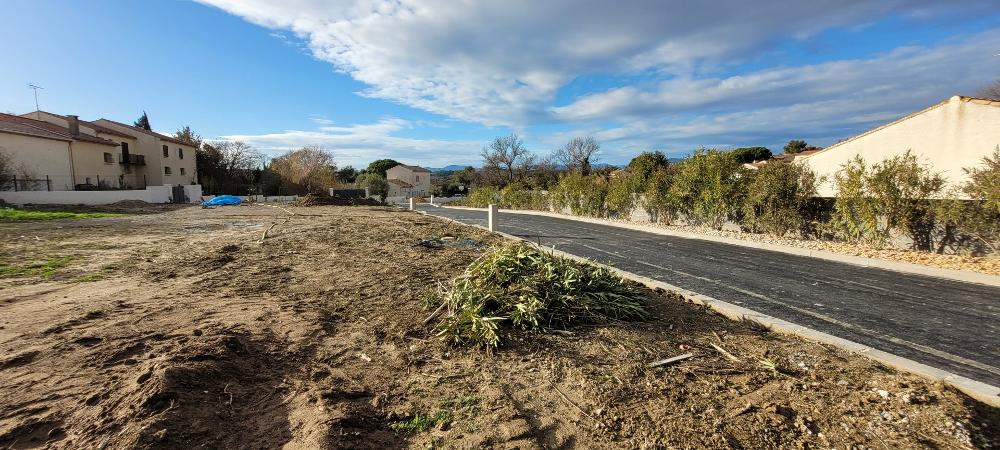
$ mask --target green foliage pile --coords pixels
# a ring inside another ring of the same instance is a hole
[[[462,275],[451,283],[447,290],[438,294],[431,303],[436,306],[443,302],[446,314],[437,326],[439,334],[455,344],[480,346],[491,350],[502,344],[501,326],[524,330],[541,330],[547,328],[560,328],[579,323],[602,323],[611,320],[640,320],[648,315],[643,305],[644,297],[637,284],[623,279],[605,268],[556,256],[528,243],[509,243],[494,247],[470,265]]]
[[[756,233],[767,233],[779,236],[783,236],[794,230],[805,230],[810,224],[808,214],[812,200],[816,195],[816,176],[807,166],[774,160],[754,172],[746,172],[746,192],[742,207],[742,225],[746,230]]]

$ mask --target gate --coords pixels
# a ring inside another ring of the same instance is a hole
[[[173,185],[172,188],[172,203],[187,203],[188,201],[187,197],[185,193],[184,185]]]

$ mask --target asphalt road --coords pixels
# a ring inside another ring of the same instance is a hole
[[[695,239],[688,239],[551,217],[500,213],[497,230],[625,270],[901,356],[995,386],[1000,386],[1000,287],[996,287],[866,267],[807,257]],[[486,212],[421,206],[420,210],[466,223],[486,226]]]

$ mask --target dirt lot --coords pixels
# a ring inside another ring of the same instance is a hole
[[[205,210],[195,207],[121,218],[0,224],[0,267],[8,267],[0,282],[0,448],[384,448],[388,447],[527,448],[1000,448],[1000,413],[947,388],[887,369],[866,359],[724,319],[665,293],[649,292],[653,321],[574,328],[569,333],[527,334],[493,355],[443,344],[422,323],[427,314],[420,299],[430,288],[459,274],[482,250],[470,245],[436,248],[414,245],[419,239],[446,235],[488,243],[493,239],[476,230],[407,212],[367,207],[299,207],[289,221],[284,210],[259,205]],[[647,362],[689,352],[696,356],[672,367],[647,368]],[[257,241],[270,224],[277,223],[262,244]],[[728,351],[739,363],[720,354],[712,344]]]

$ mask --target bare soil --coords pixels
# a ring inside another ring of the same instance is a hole
[[[244,206],[207,209],[192,207],[119,218],[0,224],[0,266],[73,257],[54,273],[0,278],[0,448],[398,448],[402,447],[505,448],[1000,448],[1000,413],[946,387],[888,369],[866,358],[728,320],[665,292],[648,292],[654,318],[648,322],[572,328],[568,333],[524,334],[494,354],[445,345],[422,323],[429,314],[421,300],[427,291],[455,276],[484,250],[471,246],[417,246],[418,240],[446,236],[489,243],[498,238],[438,219],[386,208],[321,206],[279,208]],[[668,367],[648,368],[650,361],[690,352],[696,356]],[[713,344],[728,351],[738,362],[715,350]]]

